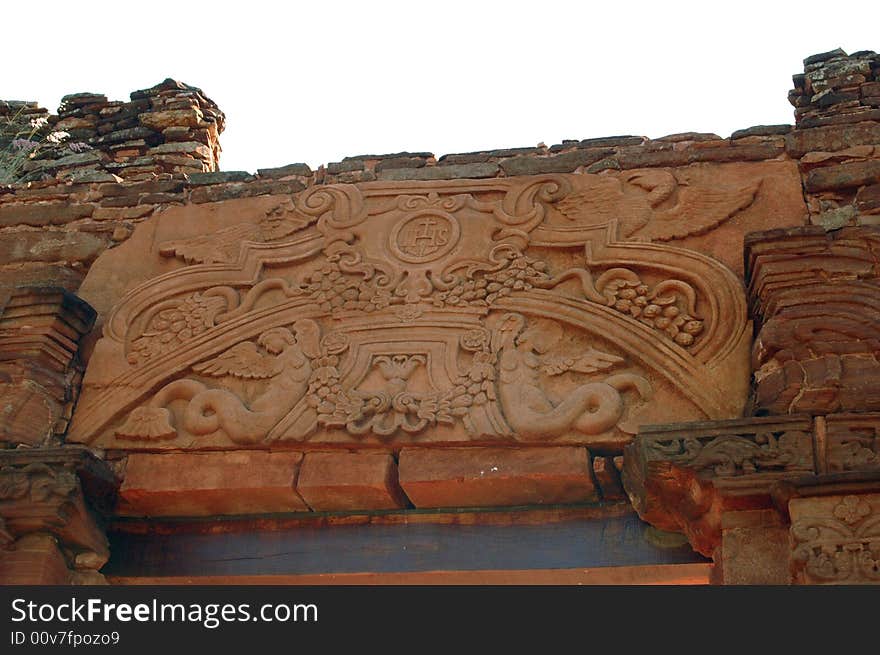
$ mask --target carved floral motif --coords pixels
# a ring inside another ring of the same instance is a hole
[[[824,502],[821,508],[814,507],[817,503],[811,499],[796,501],[805,504],[812,503],[813,507],[804,513],[810,514],[792,522],[791,532],[795,546],[791,557],[797,569],[803,571],[808,583],[880,583],[880,518],[864,496],[848,495],[832,501],[830,515],[823,515],[827,510]],[[876,496],[869,496],[876,502]]]

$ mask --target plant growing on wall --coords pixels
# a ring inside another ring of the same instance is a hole
[[[0,184],[11,184],[39,177],[38,173],[33,175],[35,168],[26,164],[31,161],[41,158],[54,158],[61,155],[60,150],[76,153],[91,149],[86,143],[66,142],[70,135],[64,131],[48,131],[48,117],[44,116],[33,118],[24,113],[27,105],[23,104],[13,115],[0,116]]]

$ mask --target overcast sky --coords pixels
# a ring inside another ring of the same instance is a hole
[[[145,2],[5,2],[0,15],[4,62],[0,76],[0,98],[36,100],[54,112],[63,94],[82,91],[104,92],[110,99],[128,99],[128,93],[171,77],[201,88],[227,115],[227,129],[221,137],[223,170],[250,170],[304,161],[313,167],[355,154],[425,151],[441,154],[625,134],[655,137],[683,131],[713,132],[723,136],[750,125],[794,122],[787,98],[792,73],[801,72],[803,57],[835,48],[880,50],[880,1],[716,2],[589,2],[581,0],[394,2],[384,0],[285,2],[253,0],[199,2],[152,0]]]

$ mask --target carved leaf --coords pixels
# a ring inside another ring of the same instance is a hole
[[[171,415],[168,409],[161,407],[146,406],[134,408],[123,425],[116,430],[116,437],[125,440],[136,440],[153,441],[173,438],[177,436],[177,431],[171,424]]]
[[[553,376],[569,371],[584,373],[595,373],[608,370],[622,363],[625,360],[621,357],[590,348],[583,354],[579,356],[564,356],[544,357],[542,369],[546,374]]]
[[[216,377],[220,377],[228,375],[246,379],[260,379],[271,378],[281,372],[282,364],[276,357],[262,354],[253,342],[241,342],[213,359],[194,365],[193,370],[199,373]]]

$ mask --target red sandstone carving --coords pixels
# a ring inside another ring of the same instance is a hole
[[[275,442],[552,441],[622,445],[638,425],[675,412],[696,418],[735,416],[742,410],[745,390],[743,351],[747,337],[744,301],[736,278],[712,260],[691,251],[627,241],[613,210],[626,208],[616,200],[596,198],[577,216],[577,209],[594,190],[593,176],[547,176],[503,181],[314,187],[243,224],[223,228],[215,235],[165,241],[159,253],[189,263],[132,291],[110,314],[91,366],[71,438],[103,445],[194,448]],[[757,187],[731,192],[736,198],[716,211],[728,215],[753,197]]]

